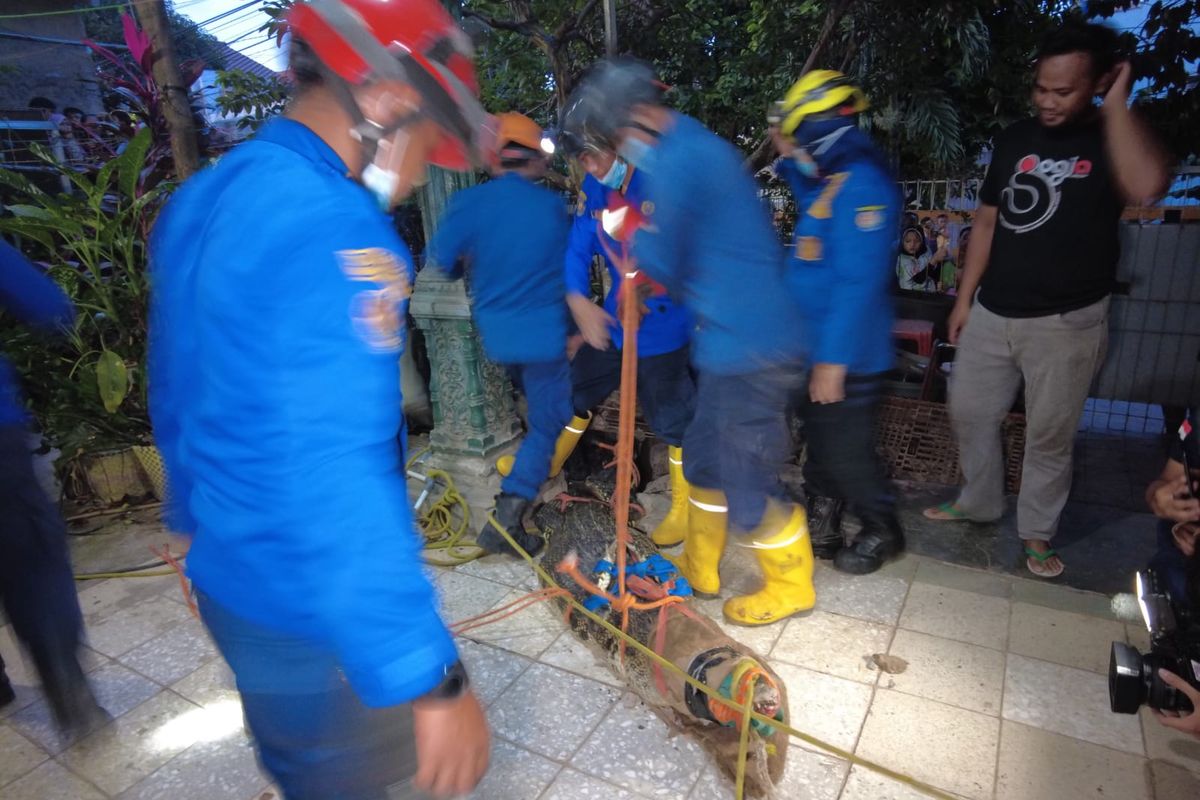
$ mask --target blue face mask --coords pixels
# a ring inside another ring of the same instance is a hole
[[[802,175],[807,178],[814,179],[819,176],[819,170],[817,164],[810,158],[805,159],[798,156],[798,150],[797,155],[793,156],[793,161]]]
[[[599,179],[602,184],[609,188],[619,190],[623,185],[628,173],[628,166],[626,162],[618,158],[616,158],[606,175]]]
[[[654,148],[642,140],[634,137],[629,137],[622,144],[620,150],[620,156],[631,165],[644,171],[650,171],[648,164],[652,157]]]

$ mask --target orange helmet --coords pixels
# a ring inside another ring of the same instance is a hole
[[[445,134],[429,160],[438,166],[462,170],[484,162],[483,140],[488,118],[478,100],[478,86],[472,61],[473,52],[470,40],[437,0],[310,0],[296,4],[288,14],[287,26],[291,34],[304,41],[331,76],[353,86],[384,80],[401,80],[416,89],[422,97],[421,115],[434,121]],[[359,132],[377,142],[380,134],[359,118]]]
[[[543,143],[544,134],[541,127],[532,119],[522,114],[513,111],[496,115],[497,125],[496,142],[501,160],[524,160],[531,157],[530,151],[537,153],[544,152]]]

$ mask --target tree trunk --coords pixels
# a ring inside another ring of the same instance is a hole
[[[152,74],[162,96],[163,109],[169,133],[176,174],[181,181],[187,178],[199,169],[199,156],[196,136],[189,103],[188,87],[182,86],[182,80],[176,61],[164,0],[134,0],[133,6],[136,18],[150,40],[154,56]]]

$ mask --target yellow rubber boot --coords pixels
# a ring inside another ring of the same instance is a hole
[[[668,452],[671,499],[671,506],[667,515],[651,534],[653,542],[661,547],[673,546],[685,540],[688,529],[689,493],[689,485],[684,477],[683,464],[683,452],[681,447],[670,446]]]
[[[771,624],[794,614],[809,610],[815,606],[815,593],[812,581],[814,561],[805,512],[799,505],[769,501],[767,510],[758,527],[747,535],[740,545],[755,549],[764,580],[763,588],[753,594],[731,598],[724,604],[724,615],[732,623],[751,626]]]
[[[574,450],[580,438],[590,424],[592,417],[590,411],[586,417],[573,417],[571,421],[560,434],[557,440],[548,477],[553,477],[558,475],[566,461]],[[497,473],[506,478],[511,472],[516,459],[513,455],[506,455],[499,458],[496,463]]]
[[[717,596],[720,590],[719,564],[724,551],[727,535],[727,508],[724,494],[720,491],[692,486],[689,491],[688,525],[682,554],[670,559],[692,587],[694,593],[701,596]]]

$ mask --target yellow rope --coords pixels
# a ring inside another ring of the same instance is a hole
[[[748,720],[753,719],[782,731],[793,737],[809,743],[850,762],[881,774],[940,800],[955,800],[951,795],[919,780],[858,756],[829,743],[753,711],[753,694],[740,706],[743,713],[743,736],[739,750],[739,763],[737,781],[737,800],[743,800],[744,794],[745,765],[748,747]],[[718,691],[697,680],[670,661],[599,616],[588,610],[571,595],[564,598],[573,610],[594,622],[660,666],[711,698],[730,704],[730,698],[722,697]],[[525,551],[489,513],[488,521],[532,567],[548,587],[560,588],[555,580]]]
[[[75,581],[97,580],[115,578],[140,578],[157,577],[176,574],[174,570],[158,570],[147,572],[107,572],[79,574],[74,575]]]
[[[435,500],[426,497],[423,510],[418,510],[416,520],[424,539],[424,560],[431,565],[453,567],[479,558],[486,553],[473,543],[459,544],[470,528],[470,509],[465,499],[458,491],[451,475],[443,470],[430,469],[425,473],[426,485],[423,492],[431,492],[434,486],[442,486],[441,495]],[[406,476],[408,471],[430,448],[426,447],[413,454],[406,464]]]

